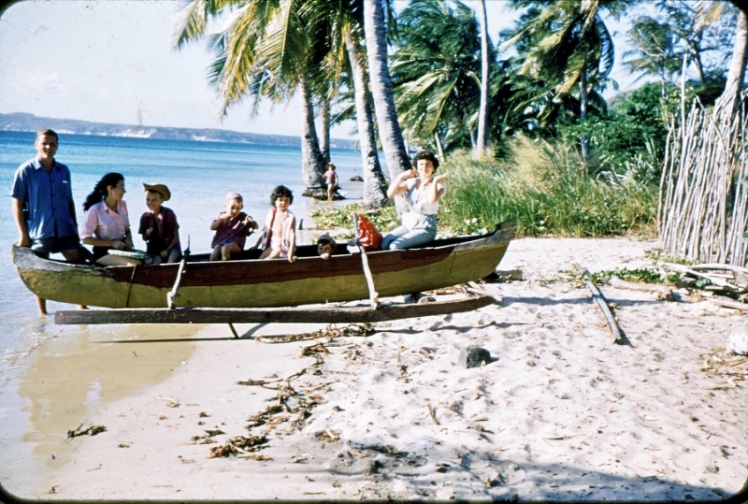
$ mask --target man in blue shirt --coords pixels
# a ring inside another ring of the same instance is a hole
[[[13,199],[13,213],[20,237],[17,245],[30,248],[41,257],[48,257],[50,253],[61,253],[69,262],[79,262],[83,260],[78,232],[75,208],[71,184],[71,176],[68,167],[54,160],[58,147],[58,134],[50,129],[44,129],[37,133],[35,144],[37,156],[20,166],[15,173],[11,195]],[[46,300],[37,296],[37,304],[41,315],[46,315]]]

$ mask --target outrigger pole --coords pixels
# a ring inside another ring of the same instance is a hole
[[[191,323],[199,324],[240,323],[366,323],[471,311],[496,303],[496,299],[490,296],[479,296],[465,299],[417,304],[380,304],[375,308],[364,306],[343,307],[326,305],[305,307],[253,308],[148,308],[67,310],[55,311],[54,320],[56,324],[133,324],[137,323],[160,324]]]

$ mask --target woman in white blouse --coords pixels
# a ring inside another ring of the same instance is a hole
[[[435,238],[437,231],[437,220],[436,216],[439,206],[439,201],[446,191],[441,182],[446,178],[447,174],[434,175],[440,163],[433,153],[426,151],[421,151],[414,156],[413,163],[417,168],[402,173],[398,176],[388,189],[387,195],[391,199],[403,193],[408,205],[408,210],[401,215],[402,225],[382,238],[381,249],[404,249],[411,248],[428,243]]]
[[[126,191],[124,177],[118,173],[107,173],[95,186],[93,191],[88,195],[83,205],[83,209],[86,213],[81,235],[82,243],[93,246],[93,256],[98,264],[107,265],[126,265],[141,264],[138,260],[115,255],[109,253],[109,249],[128,251],[133,249],[133,245],[126,202],[122,199]]]

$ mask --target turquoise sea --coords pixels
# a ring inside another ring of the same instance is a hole
[[[223,207],[226,192],[237,191],[245,197],[245,211],[261,222],[270,207],[269,194],[277,184],[287,185],[294,193],[293,211],[300,216],[309,215],[316,206],[328,204],[300,196],[305,187],[302,180],[300,147],[267,145],[74,135],[59,132],[60,140],[56,159],[70,167],[79,223],[83,220],[82,202],[105,172],[121,172],[126,178],[126,196],[132,225],[136,227],[139,216],[146,210],[142,183],[163,183],[170,188],[173,197],[166,205],[174,210],[178,217],[183,245],[189,240],[192,253],[208,252],[211,238],[210,222]],[[41,417],[75,409],[85,403],[89,406],[107,394],[106,381],[101,379],[106,362],[99,363],[103,370],[96,372],[82,397],[65,398],[63,393],[52,385],[66,373],[74,372],[67,363],[76,362],[75,355],[90,351],[92,344],[110,345],[123,339],[140,337],[137,328],[118,326],[62,326],[54,324],[52,316],[44,318],[37,315],[34,297],[21,282],[10,259],[11,245],[18,237],[11,210],[10,190],[14,172],[20,164],[35,156],[33,132],[0,132],[0,179],[5,181],[5,203],[0,206],[0,277],[2,281],[0,292],[0,419],[4,426],[0,433],[0,481],[5,486],[9,464],[28,466],[32,473],[40,455],[34,452],[35,444],[50,434],[38,431]],[[361,175],[361,152],[351,149],[332,149],[331,156],[337,167],[347,200],[333,204],[351,203],[361,198],[361,183],[349,181],[355,175]],[[48,311],[76,308],[70,305],[48,302]],[[139,237],[135,235],[135,248],[145,248]],[[300,243],[308,243],[301,232]],[[57,402],[55,408],[48,407],[50,402]]]

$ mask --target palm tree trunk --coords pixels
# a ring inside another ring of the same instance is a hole
[[[580,76],[580,119],[582,123],[586,122],[588,103],[587,76],[587,72],[586,68],[583,68]],[[582,132],[580,140],[581,148],[581,158],[586,166],[589,158],[589,139],[586,133]]]
[[[362,162],[364,184],[363,195],[363,208],[368,209],[381,208],[387,200],[386,191],[386,181],[379,162],[374,129],[374,122],[370,104],[371,100],[368,92],[366,70],[361,58],[358,43],[349,30],[345,35],[345,43],[353,79],[356,116]]]
[[[481,78],[480,103],[476,156],[478,159],[486,156],[488,148],[488,135],[487,131],[488,127],[489,111],[489,88],[490,84],[489,77],[489,55],[487,25],[487,18],[485,0],[481,0],[480,4],[481,10],[480,22],[481,26]]]
[[[303,131],[301,140],[302,148],[302,178],[307,187],[306,195],[313,191],[314,187],[323,187],[323,175],[325,168],[326,161],[320,149],[315,126],[313,104],[311,91],[305,79],[301,79],[300,86],[302,94]]]
[[[364,0],[364,28],[370,75],[370,83],[373,96],[380,138],[387,163],[390,179],[394,180],[400,173],[411,168],[411,164],[407,152],[398,120],[396,111],[387,59],[387,46],[385,37],[382,0]]]
[[[434,138],[435,144],[437,148],[437,154],[439,158],[444,159],[444,155],[443,146],[441,140],[441,138],[438,132],[434,132]]]
[[[322,97],[320,105],[320,124],[321,134],[319,139],[320,141],[320,150],[326,162],[331,162],[330,151],[330,101],[326,97]]]
[[[738,20],[732,57],[725,88],[716,105],[716,116],[730,120],[736,111],[743,85],[746,63],[748,55],[748,16],[745,10],[741,9],[738,14]]]

